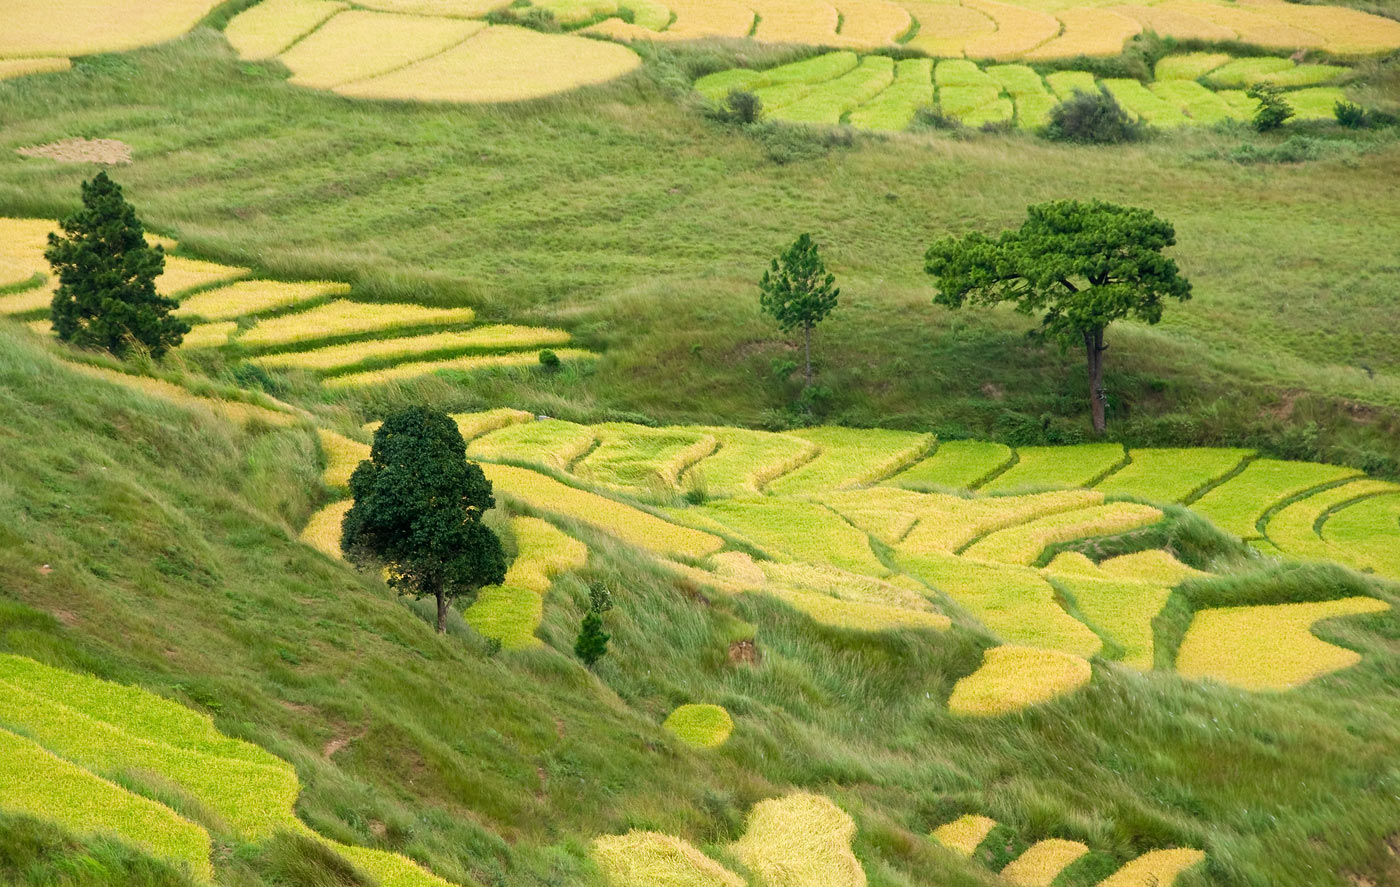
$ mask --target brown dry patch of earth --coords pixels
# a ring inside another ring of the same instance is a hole
[[[42,145],[24,147],[16,149],[16,153],[28,157],[46,158],[61,163],[93,163],[107,165],[118,165],[129,164],[132,160],[132,149],[122,141],[110,139],[90,139],[74,137]]]

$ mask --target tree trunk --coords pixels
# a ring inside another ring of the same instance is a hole
[[[812,381],[811,344],[811,340],[812,328],[811,324],[805,324],[804,329],[805,353],[805,386],[810,386]]]
[[[1092,421],[1094,434],[1101,436],[1106,433],[1106,422],[1105,411],[1106,401],[1103,383],[1103,352],[1107,349],[1103,342],[1103,327],[1085,330],[1083,334],[1086,350]]]
[[[443,592],[439,590],[436,594],[437,608],[437,618],[436,629],[437,633],[441,634],[445,633],[445,629],[448,607],[448,596]]]

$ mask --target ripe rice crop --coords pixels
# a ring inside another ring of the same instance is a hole
[[[951,621],[945,616],[931,612],[878,603],[855,601],[809,591],[803,591],[772,584],[762,587],[761,593],[777,598],[820,624],[840,628],[863,631],[879,631],[906,628],[925,628],[941,631],[949,629]]]
[[[746,834],[729,848],[766,887],[866,887],[866,874],[849,847],[856,831],[851,817],[825,797],[804,792],[798,792],[783,797],[758,802],[750,812]]]
[[[849,51],[838,51],[769,69],[761,85],[770,86],[797,83],[813,84],[832,80],[854,70],[859,63],[859,58],[856,53]]]
[[[571,570],[581,569],[587,562],[588,549],[582,542],[566,534],[546,521],[529,517],[516,517],[511,522],[510,527],[517,544],[517,555],[506,574],[505,584],[545,594],[556,576]]]
[[[1155,662],[1155,642],[1153,621],[1162,610],[1171,594],[1171,585],[1110,577],[1100,570],[1097,576],[1084,572],[1061,571],[1052,564],[1045,571],[1071,590],[1078,610],[1086,620],[1102,633],[1107,635],[1123,649],[1121,661],[1128,666],[1144,671],[1152,670]]]
[[[1329,488],[1286,505],[1270,517],[1264,529],[1269,540],[1293,558],[1338,558],[1332,555],[1318,528],[1328,512],[1351,501],[1378,494],[1400,492],[1400,487],[1392,483],[1368,479],[1360,479]],[[1400,535],[1400,526],[1397,527],[1394,535]]]
[[[756,23],[756,14],[752,7],[742,0],[668,0],[668,4],[677,17],[657,39],[685,40],[709,37],[729,37],[742,38],[750,34]]]
[[[1195,81],[1231,61],[1231,57],[1226,53],[1195,52],[1165,56],[1157,62],[1154,69],[1154,76],[1157,81],[1179,80]]]
[[[706,427],[687,428],[718,439],[719,448],[694,465],[681,476],[682,486],[701,485],[710,495],[725,496],[757,495],[763,486],[774,478],[789,472],[810,459],[818,452],[815,444],[785,435],[731,427]]]
[[[1131,495],[1158,502],[1182,502],[1198,491],[1229,473],[1245,459],[1254,455],[1253,450],[1205,448],[1155,449],[1133,449],[1129,453],[1130,462],[1098,483],[1095,488],[1107,494],[1115,493]],[[1158,83],[1153,88],[1169,85]],[[1209,92],[1197,84],[1191,85]]]
[[[533,634],[543,619],[543,596],[538,592],[506,584],[482,589],[473,603],[462,612],[463,620],[484,637],[499,640],[504,648],[514,650],[542,646],[542,642]]]
[[[673,710],[661,726],[689,745],[701,748],[714,748],[724,744],[732,733],[734,725],[729,713],[721,706],[710,704],[684,704]]]
[[[1217,87],[1244,88],[1256,82],[1266,82],[1266,78],[1291,70],[1294,66],[1294,62],[1288,58],[1266,57],[1251,57],[1232,60],[1212,70],[1207,79],[1210,84]]]
[[[932,830],[931,836],[935,841],[964,857],[971,857],[978,847],[986,838],[997,823],[988,817],[968,814]]]
[[[1135,581],[1157,583],[1174,586],[1184,580],[1206,574],[1181,562],[1168,552],[1160,549],[1148,549],[1141,551],[1106,559],[1098,563],[1098,567],[1106,576]]]
[[[48,309],[51,305],[54,293],[52,289],[45,287],[0,296],[0,315],[19,315],[32,313]]]
[[[521,501],[531,508],[561,516],[595,528],[628,543],[653,552],[699,557],[714,553],[723,547],[723,540],[710,534],[671,523],[639,509],[596,494],[574,488],[534,471],[506,465],[482,464],[483,470],[495,486],[497,495]]]
[[[34,741],[0,728],[0,772],[7,774],[0,782],[0,810],[23,814],[57,824],[78,834],[100,834],[115,837],[192,874],[199,882],[212,883],[211,840],[203,829],[164,806],[126,790],[50,753]]]
[[[1384,495],[1361,500],[1334,513],[1322,524],[1322,534],[1329,547],[1329,556],[1360,569],[1369,569],[1389,578],[1400,580],[1400,547],[1397,543],[1397,530],[1400,526],[1400,496]]]
[[[4,262],[8,273],[5,285],[26,280],[37,274],[46,276],[51,270],[44,256],[48,233],[57,231],[57,225],[50,219],[0,218],[0,261]]]
[[[905,0],[903,5],[920,24],[919,31],[905,44],[911,48],[920,50],[937,57],[956,57],[963,55],[963,47],[969,39],[992,33],[996,28],[995,22],[984,13],[955,3],[934,2],[930,0]]]
[[[1104,500],[1101,493],[1084,490],[1065,490],[1019,496],[1002,496],[967,499],[944,494],[931,494],[926,500],[918,522],[899,544],[899,549],[910,553],[955,552],[984,534],[1020,524],[1043,516],[1100,504]]]
[[[403,303],[370,303],[336,300],[300,313],[282,316],[263,321],[239,338],[240,344],[249,347],[282,346],[324,339],[373,333],[383,333],[420,327],[444,326],[471,323],[475,315],[471,308],[438,309]]]
[[[1180,645],[1175,669],[1187,678],[1208,679],[1254,691],[1287,690],[1328,673],[1356,665],[1362,658],[1357,652],[1327,643],[1311,634],[1313,623],[1342,616],[1389,611],[1388,603],[1371,597],[1353,597],[1329,601],[1204,609],[1197,611]]]
[[[867,537],[822,505],[807,502],[769,499],[715,501],[697,509],[753,540],[766,550],[793,560],[829,564],[853,572],[882,577],[890,572],[871,551]]]
[[[861,429],[838,427],[818,427],[791,432],[791,436],[816,444],[821,449],[816,458],[768,485],[765,492],[783,495],[796,495],[874,483],[921,457],[934,444],[934,437],[928,434],[880,429]]]
[[[978,127],[988,124],[1011,122],[1014,117],[1014,106],[1012,100],[1008,98],[999,98],[992,102],[981,106],[961,115],[960,120],[967,127]]]
[[[1053,587],[1037,572],[1024,568],[979,563],[947,554],[901,555],[898,562],[905,571],[946,595],[1000,638],[1012,643],[1057,650],[1085,657],[1097,654],[1103,644],[1091,630],[1064,611],[1057,603]]]
[[[45,0],[32,3],[7,3],[4,12],[4,27],[0,29],[0,57],[74,56],[123,51],[175,39],[191,29],[217,5],[217,0],[148,0],[139,4],[93,4],[88,0]]]
[[[510,5],[502,0],[364,0],[357,5],[389,12],[461,18],[475,18],[480,17],[493,10]]]
[[[341,546],[342,526],[345,514],[354,503],[348,499],[332,503],[313,514],[300,535],[300,540],[330,557],[343,560]]]
[[[1000,91],[998,86],[941,86],[936,90],[940,112],[946,116],[961,120],[974,114],[978,109],[995,105],[1000,99]]]
[[[974,543],[961,553],[966,557],[978,560],[1025,565],[1032,564],[1048,545],[1097,536],[1112,535],[1156,523],[1162,519],[1162,512],[1154,507],[1128,502],[1114,502],[1042,517],[1028,523],[994,532]]]
[[[1241,119],[1234,108],[1222,97],[1193,80],[1171,80],[1152,83],[1149,88],[1153,94],[1187,114],[1194,123],[1210,125],[1220,121]]]
[[[43,57],[41,58],[24,58],[0,59],[0,80],[33,74],[62,72],[72,69],[71,60],[65,57]]]
[[[360,462],[370,458],[370,446],[325,429],[317,429],[323,454],[327,463],[322,481],[329,487],[347,487],[351,475]]]
[[[217,348],[228,344],[232,335],[238,330],[238,324],[233,321],[212,323],[201,323],[193,325],[190,331],[183,336],[180,347],[191,350],[206,348]]]
[[[1088,661],[1080,657],[1059,651],[1018,646],[1000,646],[985,650],[983,663],[979,669],[956,683],[948,701],[949,712],[966,716],[995,716],[1019,711],[1069,693],[1087,684],[1091,677],[1092,671]]]
[[[887,0],[834,0],[842,18],[841,29],[835,43],[862,49],[880,47],[895,43],[899,37],[908,32],[911,26],[911,16],[905,8]]]
[[[624,835],[613,835],[597,838],[593,844],[593,856],[612,887],[745,887],[745,881],[708,857],[686,841],[667,834],[634,830]]]
[[[1100,89],[1092,73],[1081,71],[1057,71],[1046,75],[1045,79],[1052,92],[1062,101],[1066,101],[1072,98],[1076,92],[1082,92],[1093,95],[1098,93]]]
[[[834,80],[818,85],[804,98],[781,108],[772,116],[792,122],[816,123],[834,125],[840,122],[843,115],[886,89],[894,80],[894,61],[890,57],[873,55],[864,57],[856,69]]]
[[[467,372],[511,368],[530,368],[539,366],[538,353],[531,351],[480,355],[469,355],[417,362],[405,363],[386,368],[330,377],[323,382],[330,387],[351,387],[379,385],[411,379],[444,371]],[[568,363],[593,359],[596,355],[590,352],[576,349],[556,349],[555,353],[561,361]]]
[[[850,602],[899,608],[933,614],[933,609],[925,596],[925,588],[915,581],[909,580],[914,589],[894,584],[895,580],[887,581],[852,573],[833,567],[818,564],[765,561],[761,567],[749,560],[748,564],[758,570],[756,585],[762,587],[767,583]],[[938,616],[936,627],[946,628],[950,623],[945,617]],[[736,565],[736,569],[748,573],[742,565]]]
[[[934,106],[934,86],[931,79],[934,66],[931,59],[905,59],[895,65],[895,82],[878,95],[856,109],[847,118],[850,125],[881,132],[896,133],[908,129],[919,109]]]
[[[348,294],[350,287],[346,284],[326,282],[289,282],[265,280],[245,280],[215,289],[200,292],[182,299],[180,303],[180,313],[213,321],[230,320],[239,317],[273,311],[328,296]]]
[[[199,287],[203,287],[234,280],[246,276],[250,273],[249,269],[229,266],[207,261],[167,255],[165,259],[164,271],[155,281],[158,292],[168,295],[177,295],[183,291]]]
[[[999,86],[989,73],[971,61],[955,59],[940,61],[934,71],[934,82],[939,88],[956,86],[963,87],[995,87],[999,90]]]
[[[224,29],[225,37],[242,58],[250,60],[262,60],[274,57],[329,18],[347,7],[345,3],[328,0],[264,0],[235,16]]]
[[[1014,887],[1049,887],[1065,868],[1089,852],[1089,848],[1081,842],[1059,839],[1046,839],[1033,844],[1002,870],[1001,877]]]
[[[1000,86],[1005,93],[1014,97],[1026,95],[1040,95],[1047,94],[1046,87],[1039,74],[1029,66],[1018,64],[1003,64],[986,67],[985,73]]]
[[[468,458],[535,463],[560,470],[565,470],[594,445],[597,439],[592,428],[556,419],[541,419],[536,421],[505,426],[470,442],[467,451]]]
[[[1011,460],[1012,450],[1003,444],[968,440],[939,442],[937,449],[932,455],[889,479],[886,484],[914,490],[927,491],[944,489],[959,490],[971,488]]]
[[[321,842],[349,860],[359,869],[368,874],[382,887],[458,887],[453,884],[424,869],[412,860],[400,854],[367,847],[348,845],[324,838],[305,828],[296,829],[305,835]],[[296,820],[295,825],[300,826],[300,822]]]
[[[874,487],[824,493],[817,498],[858,528],[887,544],[895,544],[904,538],[930,505],[939,501],[923,494],[894,487]]]
[[[1038,10],[992,0],[965,0],[965,5],[982,12],[995,21],[997,29],[994,33],[970,38],[964,46],[964,54],[969,58],[1007,59],[1021,56],[1057,36],[1061,29],[1060,22],[1050,14]]]
[[[1124,450],[1120,444],[1083,444],[1072,446],[1023,447],[1017,449],[1018,461],[979,489],[983,492],[1008,492],[1038,488],[1063,488],[1086,487],[1124,461]]]
[[[1316,463],[1294,462],[1270,459],[1258,459],[1248,464],[1241,472],[1208,491],[1191,505],[1191,509],[1209,519],[1222,529],[1246,539],[1263,536],[1255,525],[1269,509],[1282,502],[1314,488],[1333,483],[1358,475],[1355,469]]]
[[[547,34],[516,26],[492,25],[447,51],[380,76],[341,84],[333,90],[347,97],[483,103],[523,101],[615,79],[639,67],[640,59],[635,52],[619,44],[567,34]]]
[[[655,0],[628,0],[623,5],[633,13],[633,23],[635,27],[644,28],[651,31],[662,31],[671,23],[672,13],[669,7]]]
[[[1240,5],[1253,8],[1289,25],[1320,35],[1329,51],[1340,54],[1367,54],[1387,52],[1400,46],[1400,23],[1391,18],[1333,5],[1299,6],[1274,0],[1245,0]]]
[[[1055,11],[1064,28],[1061,34],[1023,56],[1028,59],[1050,59],[1083,56],[1113,56],[1121,53],[1125,43],[1142,31],[1142,25],[1136,19],[1109,9],[1071,6]]]
[[[499,408],[480,412],[452,414],[452,417],[464,439],[469,442],[488,433],[516,424],[534,421],[535,417],[531,412],[509,408]]]
[[[1030,130],[1040,129],[1049,123],[1052,111],[1060,101],[1049,94],[1028,94],[1016,97],[1014,101],[1016,122],[1020,128]]]
[[[1171,127],[1185,125],[1190,121],[1179,108],[1157,96],[1136,79],[1120,78],[1109,78],[1102,81],[1104,87],[1126,111],[1138,120],[1160,127]]]
[[[818,0],[758,0],[753,5],[759,17],[754,39],[764,42],[781,43],[802,43],[814,45],[836,45],[839,40],[836,30],[839,16],[836,8],[829,3]]]
[[[614,15],[618,12],[618,3],[614,0],[533,0],[531,6],[549,11],[557,22],[567,28],[573,27],[601,16]]]
[[[280,59],[293,73],[292,84],[318,89],[329,89],[347,83],[373,77],[403,68],[458,44],[487,27],[485,21],[428,17],[361,10],[351,10],[338,14],[280,55]]]
[[[623,488],[647,490],[673,490],[677,488],[679,474],[716,449],[718,441],[708,434],[674,429],[660,429],[624,423],[607,423],[594,426],[593,432],[598,442],[596,447],[582,460],[573,466],[574,473],[591,483]]]
[[[1172,0],[1166,7],[1194,15],[1233,30],[1241,42],[1279,49],[1291,49],[1322,46],[1326,41],[1317,33],[1287,25],[1270,12],[1256,11],[1240,6],[1202,2],[1198,0]]]
[[[1167,849],[1151,851],[1127,863],[1114,874],[1100,883],[1099,887],[1171,887],[1182,872],[1204,861],[1205,855],[1202,851],[1191,849]]]
[[[465,330],[442,332],[369,341],[359,341],[302,351],[275,353],[253,358],[253,362],[269,367],[302,369],[311,371],[328,372],[347,369],[369,361],[392,361],[433,354],[449,355],[469,351],[549,347],[569,342],[569,334],[561,330],[510,325],[486,325]],[[537,359],[537,354],[532,351],[531,356]]]
[[[761,587],[767,580],[765,570],[756,563],[751,556],[742,552],[723,552],[711,558],[718,573],[722,576],[743,585],[754,588]]]
[[[1346,98],[1342,89],[1335,87],[1314,87],[1290,91],[1283,96],[1295,113],[1297,120],[1334,120],[1336,103]]]
[[[1145,28],[1153,31],[1161,36],[1182,40],[1196,40],[1216,42],[1237,40],[1237,35],[1232,29],[1192,14],[1161,6],[1126,5],[1113,7],[1115,10],[1136,19]]]

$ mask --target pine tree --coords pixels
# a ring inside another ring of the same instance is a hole
[[[603,631],[602,614],[595,609],[590,609],[583,619],[580,632],[575,645],[575,653],[590,670],[605,654],[610,636]]]
[[[819,255],[818,246],[805,232],[778,257],[772,260],[769,270],[764,272],[759,282],[761,310],[774,318],[784,332],[801,328],[804,336],[805,368],[804,373],[805,385],[812,383],[811,341],[812,331],[836,306],[840,290],[834,286],[835,276],[828,273]]]
[[[121,188],[103,172],[82,185],[83,209],[58,222],[65,235],[50,234],[45,255],[60,283],[51,304],[51,321],[59,339],[84,347],[102,348],[122,357],[134,342],[146,348],[157,358],[180,343],[190,324],[170,313],[179,306],[177,301],[157,294],[154,282],[164,269],[164,248],[148,244],[134,208],[124,199]]]

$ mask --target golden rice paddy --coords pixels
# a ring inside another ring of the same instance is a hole
[[[240,345],[251,347],[283,346],[324,339],[382,333],[421,327],[438,327],[470,323],[476,317],[471,308],[440,309],[402,303],[371,303],[337,300],[300,313],[285,315],[260,322],[240,337]]]
[[[593,842],[593,854],[611,887],[745,887],[745,881],[705,855],[688,842],[673,836],[655,832],[632,831],[626,834],[600,837]]]
[[[354,342],[300,351],[283,352],[255,357],[253,361],[268,367],[300,369],[321,372],[340,370],[371,361],[401,361],[426,354],[556,346],[569,341],[569,334],[561,330],[509,325],[487,325],[466,330]],[[530,357],[537,362],[537,352],[531,352]]]
[[[1200,850],[1183,849],[1153,850],[1129,862],[1108,878],[1100,883],[1099,887],[1169,887],[1174,884],[1178,875],[1203,861],[1206,855]]]
[[[348,10],[334,16],[279,56],[292,73],[291,83],[315,89],[331,89],[345,83],[374,77],[403,68],[454,46],[487,27],[484,21],[465,19],[450,19],[360,10]]]
[[[404,381],[445,371],[470,372],[486,370],[531,367],[539,367],[539,353],[531,351],[454,357],[440,360],[404,363],[383,369],[366,371],[331,377],[324,384],[333,387],[371,386]],[[577,349],[556,349],[555,354],[566,364],[593,360],[597,356],[591,352]]]
[[[949,711],[966,716],[994,716],[1016,712],[1070,693],[1088,683],[1092,672],[1088,661],[1078,656],[1058,651],[1017,646],[1002,646],[987,649],[981,668],[956,683],[948,702]]]
[[[40,2],[7,3],[4,10],[4,26],[0,30],[0,57],[71,56],[123,51],[174,39],[188,31],[217,5],[217,0],[145,0],[138,4],[106,0],[44,0]]]
[[[323,474],[323,482],[329,487],[348,487],[350,476],[360,463],[370,457],[370,446],[326,429],[317,429],[323,454],[326,461],[326,468]]]
[[[1001,877],[1014,887],[1049,887],[1064,869],[1090,851],[1087,845],[1080,842],[1061,839],[1046,839],[1032,845],[1002,870]]]
[[[470,442],[484,435],[511,425],[534,421],[535,415],[527,411],[508,408],[498,408],[481,412],[456,414],[452,416],[465,440]]]
[[[344,558],[341,547],[341,530],[345,514],[354,503],[350,500],[343,500],[331,504],[318,511],[313,515],[300,535],[302,541],[330,557],[338,559]]]
[[[316,281],[290,282],[263,280],[244,280],[214,289],[199,292],[180,300],[180,313],[210,321],[231,320],[238,317],[254,315],[290,307],[302,302],[330,296],[347,294],[351,288],[346,284]]]
[[[931,835],[937,842],[965,857],[970,857],[996,826],[996,822],[988,817],[968,814],[934,829]]]
[[[41,58],[22,58],[0,59],[0,80],[32,74],[64,72],[72,68],[71,61],[65,57],[43,57]]]
[[[662,726],[687,744],[699,748],[714,748],[726,743],[734,727],[732,718],[724,708],[718,705],[693,703],[679,706],[665,719]]]
[[[867,882],[864,870],[850,848],[856,828],[851,817],[824,796],[800,792],[780,798],[761,801],[751,810],[745,835],[730,849],[766,887],[865,887]]]
[[[264,0],[234,17],[225,28],[225,36],[241,57],[250,60],[262,60],[276,56],[333,15],[347,8],[347,4],[333,0]]]

